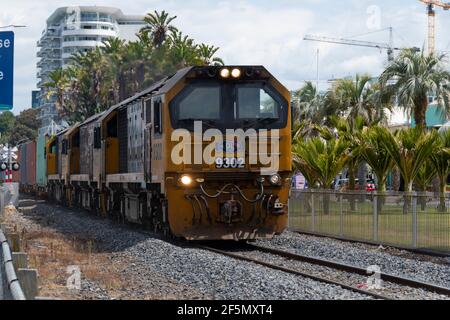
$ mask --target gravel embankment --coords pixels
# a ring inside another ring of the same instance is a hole
[[[253,299],[369,299],[372,298],[329,285],[249,263],[240,261],[196,248],[179,246],[165,241],[154,235],[128,226],[120,226],[111,221],[91,216],[87,213],[51,206],[41,202],[21,200],[21,213],[11,216],[9,221],[29,230],[43,228],[65,236],[69,239],[76,235],[92,239],[95,243],[95,254],[106,255],[110,266],[119,266],[112,271],[106,264],[105,272],[114,272],[127,283],[114,289],[105,287],[93,277],[83,276],[80,298],[87,299]]]
[[[363,244],[346,242],[328,238],[317,237],[289,232],[287,232],[271,241],[257,241],[257,244],[265,246],[288,251],[294,253],[336,261],[365,268],[372,265],[376,265],[380,267],[382,272],[406,277],[450,288],[450,265],[446,258],[433,257],[390,248],[386,248]]]

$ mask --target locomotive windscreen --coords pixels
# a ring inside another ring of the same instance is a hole
[[[176,129],[183,128],[191,130],[193,129],[195,121],[202,121],[207,124],[205,128],[212,127],[222,129],[248,128],[263,129],[281,129],[286,127],[288,115],[288,103],[275,89],[264,82],[238,83],[204,82],[193,82],[174,98],[170,104],[170,109],[172,126]]]

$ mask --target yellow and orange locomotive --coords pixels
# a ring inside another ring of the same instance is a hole
[[[71,127],[47,140],[45,150],[47,177],[47,194],[53,200],[68,206],[84,208],[106,216],[111,216],[190,240],[242,240],[271,237],[282,232],[287,226],[287,206],[290,187],[291,159],[291,123],[290,92],[262,66],[237,66],[233,67],[192,67],[183,69],[106,111]]]

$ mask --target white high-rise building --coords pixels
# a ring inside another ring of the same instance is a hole
[[[132,15],[124,15],[120,9],[110,7],[92,6],[81,6],[77,7],[60,7],[48,18],[46,29],[42,32],[42,36],[37,45],[39,49],[37,55],[40,59],[37,65],[38,69],[37,74],[38,82],[37,86],[41,92],[38,96],[40,112],[41,127],[39,134],[54,133],[66,125],[59,117],[54,103],[56,97],[48,97],[47,90],[44,85],[49,79],[49,73],[68,64],[71,55],[77,52],[86,52],[98,46],[102,46],[102,42],[107,39],[117,37],[128,40],[132,40],[145,23],[143,21],[144,16]]]

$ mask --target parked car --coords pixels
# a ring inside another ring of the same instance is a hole
[[[373,192],[377,190],[377,188],[376,184],[372,181],[368,181],[366,185],[366,191],[369,192]]]
[[[335,191],[343,191],[348,190],[349,180],[350,179],[337,179],[334,184],[333,186]],[[366,183],[366,192],[373,192],[377,190],[377,187],[374,181],[368,179]],[[359,180],[355,178],[355,189],[359,191]]]

